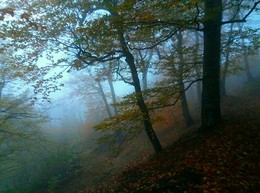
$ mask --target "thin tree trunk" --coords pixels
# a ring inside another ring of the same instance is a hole
[[[148,87],[147,79],[148,69],[146,68],[145,68],[143,73],[142,71],[142,78],[143,86],[143,90],[146,90]]]
[[[222,10],[222,0],[205,0],[205,12],[204,35],[204,50],[203,73],[202,96],[202,104],[201,113],[202,129],[206,130],[215,126],[221,121],[220,98],[220,56],[221,34]]]
[[[149,63],[152,57],[152,53],[150,53],[150,55],[148,59],[146,61],[145,57],[146,59],[148,52],[147,50],[146,54],[143,54],[142,51],[138,50],[138,52],[140,59],[140,63],[139,65],[141,70],[142,78],[142,90],[146,90],[148,88],[147,75],[148,75]],[[146,98],[146,96],[142,96],[145,98]]]
[[[147,50],[146,57],[148,54],[148,57],[146,61],[145,63],[144,61],[144,65],[142,75],[143,86],[143,90],[148,89],[148,80],[147,82],[148,71],[150,66],[150,62],[152,59],[153,55],[153,51],[149,50]],[[141,53],[140,56],[142,56]],[[145,60],[144,57],[143,59]]]
[[[132,77],[134,89],[135,89],[135,94],[137,102],[137,104],[139,108],[142,113],[145,131],[152,145],[155,152],[158,153],[162,150],[162,148],[158,138],[153,128],[150,117],[148,108],[147,107],[144,101],[144,99],[142,93],[140,82],[135,64],[133,55],[132,55],[127,46],[127,44],[125,40],[124,35],[122,31],[119,31],[120,42],[122,47],[122,50],[125,56],[125,60],[127,63],[130,69]]]
[[[116,104],[117,100],[116,102],[116,96],[114,87],[111,73],[109,70],[107,77],[108,77],[108,81],[112,96],[112,100],[113,104]],[[115,115],[118,115],[118,110],[116,106],[113,106]]]
[[[222,75],[222,78],[220,83],[220,87],[221,95],[224,96],[226,95],[226,77],[228,72],[229,62],[229,53],[226,53],[226,58],[224,67]]]
[[[199,42],[199,35],[198,31],[195,32],[196,44],[196,48],[195,52],[194,63],[196,63],[197,65],[198,61],[199,47],[200,40]],[[201,105],[202,96],[201,98],[202,93],[201,82],[202,81],[198,81],[196,84],[197,88],[196,86],[197,90],[197,98],[199,105],[200,107]],[[195,69],[195,73],[196,71],[197,78],[202,78],[200,77],[201,71],[200,66],[196,66]]]
[[[108,80],[108,81],[110,89],[112,96],[112,100],[113,104],[116,104],[117,100],[116,102],[116,96],[114,87],[113,82],[111,70],[110,68],[107,74]],[[121,131],[120,131],[115,135],[116,139],[116,143],[119,147],[125,139],[125,136],[123,132]],[[115,116],[116,115],[118,115],[118,110],[116,106],[113,106]]]
[[[186,126],[190,126],[193,122],[193,120],[190,113],[187,101],[186,93],[182,91],[184,91],[185,87],[184,86],[183,80],[179,80],[179,87],[181,92],[183,92],[182,96],[181,95],[181,100],[182,112],[186,125]]]
[[[2,93],[5,86],[6,86],[6,82],[5,75],[3,75],[0,82],[0,98],[1,100],[2,96],[3,93]]]
[[[103,89],[101,82],[98,80],[97,81],[99,89],[99,90],[101,94],[102,99],[105,105],[105,108],[109,117],[112,117],[112,114],[110,109],[109,106],[108,102]]]
[[[247,77],[247,81],[253,81],[254,79],[253,75],[252,75],[249,62],[247,52],[246,54],[246,50],[245,46],[246,47],[244,38],[242,38],[242,45],[244,53],[243,54],[243,58],[244,60],[246,73]]]
[[[177,34],[177,47],[180,63],[178,78],[178,83],[180,91],[181,93],[182,91],[181,99],[181,103],[183,116],[185,120],[186,126],[188,126],[192,124],[193,122],[193,120],[190,113],[187,101],[186,93],[185,90],[184,92],[185,88],[183,81],[183,69],[185,64],[184,60],[183,51],[183,40],[182,33],[180,30]]]
[[[228,69],[230,61],[230,46],[232,38],[233,29],[234,23],[232,23],[230,27],[229,36],[228,35],[227,45],[227,49],[225,59],[224,70],[223,68],[222,78],[220,82],[221,83],[220,87],[221,91],[221,95],[224,96],[226,95],[226,78],[228,71]]]
[[[248,82],[249,81],[254,81],[254,78],[251,72],[251,71],[248,58],[247,54],[244,54],[244,58],[246,73]]]

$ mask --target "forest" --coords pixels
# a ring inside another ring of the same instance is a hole
[[[255,193],[260,192],[259,176],[260,140],[260,1],[255,0],[72,0],[1,0],[0,5],[0,193],[96,193],[101,192],[122,193],[126,192],[187,193],[201,192],[208,193]]]

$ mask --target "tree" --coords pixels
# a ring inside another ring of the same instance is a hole
[[[254,82],[255,79],[252,73],[250,68],[249,57],[251,55],[256,55],[260,46],[259,35],[257,34],[259,31],[259,27],[258,29],[254,29],[246,28],[243,33],[243,30],[241,33],[241,44],[242,56],[244,64],[244,66],[248,82]],[[243,28],[242,24],[240,27]],[[245,40],[247,40],[247,44],[246,42]]]
[[[113,82],[113,68],[112,70],[113,65],[112,64],[108,64],[108,67],[105,73],[106,76],[109,84],[110,92],[111,90],[112,100],[114,112],[115,115],[118,115],[118,110],[116,106],[113,104],[116,104],[117,101],[116,96],[115,90]]]
[[[77,53],[74,57],[72,67],[79,69],[88,68],[89,66],[111,61],[116,61],[127,64],[129,70],[131,75],[131,82],[127,82],[134,86],[135,92],[136,102],[142,114],[145,130],[151,142],[155,152],[159,152],[161,149],[160,143],[153,129],[150,118],[149,112],[145,103],[140,84],[137,68],[134,57],[130,50],[126,39],[127,31],[124,26],[123,21],[123,15],[119,15],[121,13],[114,8],[118,6],[118,10],[122,9],[121,2],[111,2],[107,1],[101,2],[97,1],[97,2],[94,1],[85,7],[77,1],[75,5],[71,4],[68,12],[63,13],[59,12],[59,17],[69,18],[66,14],[73,16],[67,21],[67,25],[74,27],[78,24],[78,19],[71,21],[75,19],[75,15],[80,16],[84,20],[95,11],[100,10],[106,10],[107,13],[102,16],[89,21],[83,26],[73,29],[73,31],[68,30],[74,39],[71,40],[72,44],[66,43],[68,42],[62,43],[69,49]],[[58,4],[55,8],[59,11],[59,6],[66,5],[66,4]],[[62,30],[64,26],[60,22]],[[129,5],[133,6],[132,1]],[[99,33],[95,33],[97,29]],[[57,40],[56,43],[61,44]]]
[[[248,56],[252,55],[256,55],[258,53],[259,45],[259,41],[257,37],[259,29],[254,27],[250,26],[245,27],[245,24],[240,22],[236,23],[233,22],[223,27],[222,32],[222,41],[221,52],[223,53],[222,58],[222,65],[223,67],[221,75],[221,94],[226,96],[226,78],[229,73],[234,73],[243,70],[245,70],[248,80],[252,80],[252,75],[250,71],[250,68],[248,60]],[[228,20],[234,19],[239,20],[242,15],[244,15],[246,10],[242,10],[243,6],[239,4],[239,1],[235,1],[234,5],[225,13],[224,18]],[[241,65],[239,61],[240,57],[243,61],[245,65]],[[245,41],[247,42],[245,45]]]
[[[191,125],[193,121],[193,120],[190,113],[187,101],[186,94],[187,93],[183,92],[185,89],[184,80],[184,76],[183,78],[185,65],[183,50],[183,36],[181,31],[180,30],[177,34],[177,52],[179,56],[179,72],[177,76],[179,76],[178,78],[178,82],[179,88],[182,93],[181,98],[181,103],[183,115],[184,118],[187,126]]]
[[[2,36],[0,59],[0,166],[1,175],[0,178],[0,192],[7,192],[7,188],[9,185],[13,189],[27,186],[32,182],[28,170],[28,163],[35,159],[35,157],[31,155],[41,150],[46,143],[46,139],[41,129],[41,125],[46,121],[47,117],[41,114],[31,103],[31,97],[29,97],[28,90],[25,89],[27,80],[33,77],[31,66],[18,65],[12,56],[16,57],[15,48],[10,43],[8,39],[4,40],[5,36]],[[10,10],[5,14],[13,14]],[[11,94],[15,91],[15,94]]]
[[[87,74],[86,73],[77,75],[76,74],[72,81],[71,79],[68,83],[72,88],[73,90],[71,94],[74,96],[79,96],[85,103],[86,101],[86,106],[90,109],[95,110],[99,109],[102,113],[101,109],[105,109],[107,116],[105,117],[110,117],[114,116],[110,108],[109,99],[111,98],[107,92],[105,91],[105,87],[102,83],[106,80],[103,79],[105,79],[104,75],[100,74],[93,75],[93,73],[89,71],[87,76]],[[99,102],[102,101],[101,105],[96,105],[101,103]],[[112,84],[113,87],[113,82],[108,85]]]
[[[148,89],[148,81],[147,79],[149,68],[151,68],[152,58],[154,54],[152,49],[148,49],[150,50],[135,50],[133,51],[136,59],[136,62],[140,71],[142,79],[142,90],[144,90]]]
[[[99,74],[103,80],[108,82],[111,95],[112,101],[113,111],[114,109],[114,115],[118,115],[118,111],[117,107],[113,104],[116,104],[117,102],[115,90],[114,86],[113,69],[115,65],[112,63],[114,62],[108,62],[107,64],[103,63],[103,68]]]
[[[8,95],[10,96],[3,96],[0,101],[0,159],[1,167],[0,165],[1,175],[1,182],[0,189],[3,188],[2,185],[6,185],[12,183],[11,179],[18,179],[14,177],[20,169],[22,169],[26,165],[22,160],[29,158],[32,153],[36,151],[36,149],[40,150],[43,145],[45,144],[46,140],[44,135],[40,129],[40,127],[43,122],[45,118],[37,113],[31,106],[31,100],[25,96],[16,97]],[[29,182],[24,179],[18,182],[17,184],[21,185]],[[23,175],[27,177],[26,173]]]
[[[228,67],[229,67],[231,60],[230,62],[231,49],[231,45],[230,45],[232,40],[233,32],[233,27],[234,23],[232,23],[230,27],[230,31],[229,32],[226,46],[225,51],[226,49],[225,55],[224,68],[222,74],[220,85],[221,91],[221,95],[226,95],[226,79],[228,71]]]
[[[221,37],[221,26],[226,24],[240,22],[245,22],[248,17],[256,8],[260,1],[254,2],[251,6],[251,8],[249,4],[249,11],[240,19],[236,19],[236,17],[240,12],[244,1],[238,2],[234,5],[239,7],[235,13],[234,13],[232,18],[226,21],[222,21],[222,11],[223,13],[222,1],[205,0],[205,6],[204,33],[204,54],[203,71],[202,106],[201,116],[202,122],[202,128],[205,129],[211,128],[217,125],[221,121],[220,100],[220,86],[219,84],[220,80],[219,76],[220,72],[220,59]]]
[[[121,45],[122,52],[125,57],[125,60],[129,67],[131,72],[133,82],[131,83],[134,87],[135,91],[135,95],[137,103],[137,105],[139,108],[142,114],[143,118],[144,126],[146,133],[152,144],[155,151],[156,152],[162,151],[161,150],[161,146],[159,141],[154,131],[152,126],[148,108],[147,107],[144,101],[144,99],[141,88],[137,70],[135,63],[133,54],[130,51],[125,38],[125,29],[121,26],[117,26],[119,41]],[[111,15],[116,18],[118,18],[121,16],[116,13],[111,12]]]
[[[160,62],[160,69],[166,77],[158,84],[162,87],[165,86],[165,89],[170,86],[172,90],[172,96],[168,96],[172,99],[174,98],[178,99],[171,104],[165,104],[165,106],[175,104],[179,100],[181,104],[182,112],[186,125],[186,126],[190,126],[193,121],[189,109],[186,94],[187,87],[191,87],[186,85],[189,83],[199,81],[200,79],[199,75],[195,75],[193,71],[199,66],[200,61],[193,61],[197,56],[197,49],[198,45],[191,41],[188,41],[189,32],[185,33],[180,30],[176,34],[171,40],[166,42],[164,47],[160,48],[162,49],[157,48],[157,51]],[[161,92],[160,95],[165,96],[170,93]],[[170,44],[170,48],[165,45]],[[156,88],[154,86],[154,91]],[[158,95],[158,100],[160,97]]]
[[[41,33],[35,33],[35,30],[29,31],[30,36],[33,40],[39,51],[42,47],[35,40],[41,40],[45,45],[49,45],[50,51],[56,51],[61,49],[68,54],[68,58],[54,63],[55,67],[65,61],[69,67],[80,70],[92,66],[96,66],[100,67],[100,64],[105,62],[116,61],[119,66],[124,65],[131,75],[131,79],[125,81],[134,86],[135,92],[136,102],[142,115],[146,132],[152,143],[155,151],[160,151],[161,147],[153,129],[150,119],[149,110],[144,100],[139,78],[133,50],[141,50],[152,49],[164,42],[166,42],[170,39],[179,31],[184,31],[188,29],[203,31],[204,37],[202,105],[201,117],[202,121],[202,127],[205,129],[212,127],[221,121],[219,85],[220,61],[220,47],[221,43],[220,34],[222,25],[238,22],[245,22],[247,18],[254,10],[260,2],[250,3],[249,6],[245,6],[248,1],[241,1],[235,5],[228,0],[224,6],[238,6],[249,11],[240,19],[236,19],[236,15],[240,12],[240,8],[229,20],[223,21],[222,18],[223,9],[221,0],[215,1],[211,0],[199,1],[157,1],[153,2],[137,1],[93,1],[89,2],[83,1],[74,1],[70,2],[54,0],[50,2],[50,6],[39,3],[36,7],[44,7],[41,9],[42,14],[37,14],[38,24],[32,18],[23,17],[23,20],[29,24]],[[34,12],[36,8],[32,6],[34,2],[30,5]],[[144,46],[140,42],[150,43]],[[31,44],[28,38],[26,43]],[[39,81],[40,87],[43,81]],[[56,26],[54,30],[51,26]],[[24,33],[19,34],[25,36]]]
[[[204,32],[204,43],[203,66],[203,72],[202,95],[202,105],[201,114],[202,128],[205,129],[210,128],[216,125],[221,120],[220,101],[220,87],[219,83],[220,79],[219,80],[220,68],[220,58],[221,36],[222,9],[222,0],[205,0],[205,10],[204,29],[203,34]]]
[[[201,46],[200,35],[198,31],[195,31],[195,48],[194,59],[194,63],[198,63],[197,64],[200,62],[199,59],[200,58],[202,58],[200,52],[201,54],[201,48],[200,50]],[[202,96],[202,88],[201,81],[199,81],[196,86],[197,90],[197,96],[199,104],[201,104],[202,99],[201,94]],[[201,65],[198,65],[195,68],[195,73],[197,78],[200,79],[201,79],[202,71]]]

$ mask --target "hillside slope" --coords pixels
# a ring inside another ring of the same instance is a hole
[[[137,166],[130,168],[114,177],[104,185],[91,189],[86,189],[80,193],[96,192],[106,192],[121,193],[125,192],[142,193],[146,192],[163,193],[172,192],[181,193],[186,192],[190,193],[195,192],[216,192],[253,193],[260,192],[260,163],[259,165],[260,156],[260,96],[254,96],[234,97],[228,96],[223,98],[222,104],[223,114],[223,122],[216,128],[209,132],[193,131],[186,134],[176,142],[167,148],[160,154]]]

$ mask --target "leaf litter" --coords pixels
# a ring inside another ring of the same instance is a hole
[[[260,142],[260,97],[256,96],[238,97],[228,96],[223,98],[222,104],[223,116],[223,121],[215,128],[206,132],[198,129],[191,131],[185,135],[168,147],[161,153],[152,157],[147,161],[135,166],[130,166],[123,171],[113,177],[104,185],[90,189],[86,189],[80,193],[99,192],[128,193],[147,193],[151,192],[158,193],[196,193],[200,192],[207,193],[255,193],[260,192]]]

